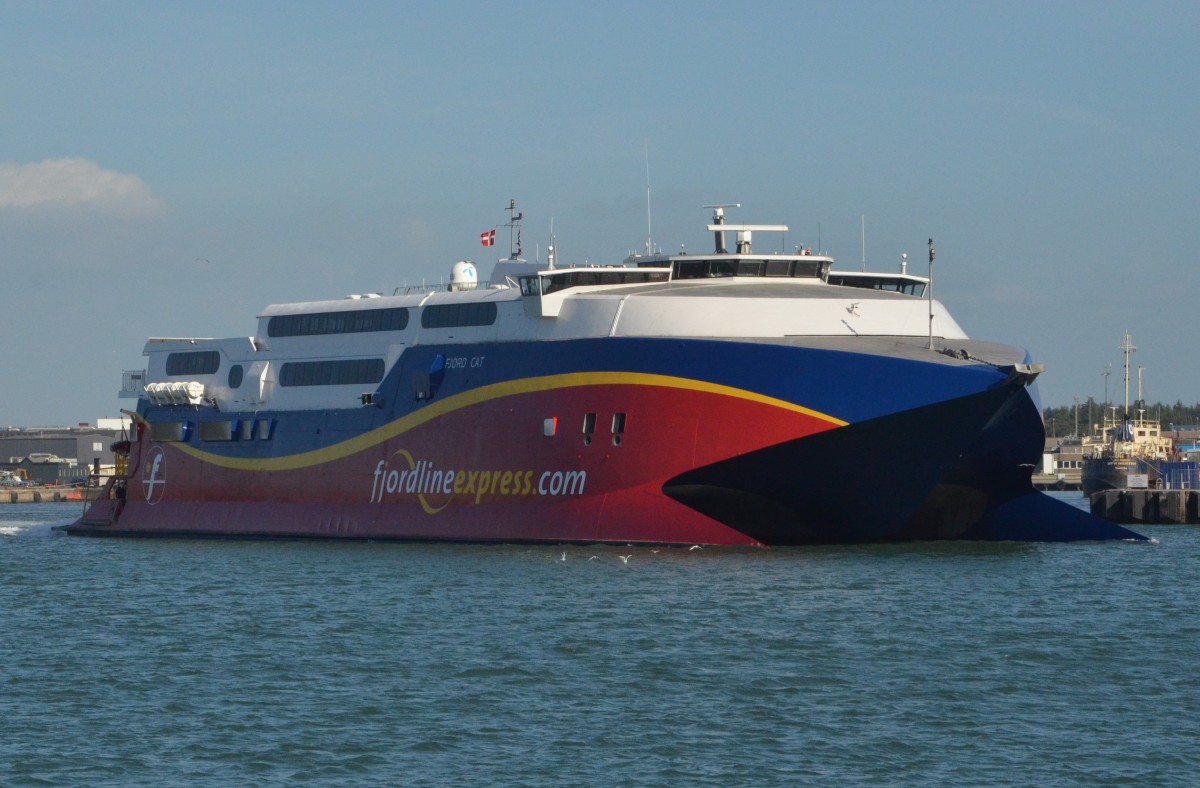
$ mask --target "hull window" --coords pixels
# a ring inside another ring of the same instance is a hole
[[[612,419],[612,424],[611,428],[612,434],[612,442],[614,446],[620,445],[626,424],[626,413],[614,413]]]
[[[149,431],[151,440],[157,442],[179,442],[184,440],[184,433],[183,424],[179,422],[157,422],[149,424]]]
[[[199,423],[199,438],[203,441],[227,441],[232,440],[233,435],[232,422],[228,421],[205,421]]]

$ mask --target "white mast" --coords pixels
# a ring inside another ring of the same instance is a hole
[[[927,287],[927,293],[929,320],[929,328],[928,349],[933,349],[933,318],[934,318],[932,301],[933,287],[933,265],[935,257],[935,251],[932,237],[928,242],[929,273]]]
[[[1138,411],[1139,415],[1138,422],[1140,426],[1143,422],[1144,411],[1145,413],[1142,380],[1142,374],[1145,368],[1146,367],[1138,366],[1138,399],[1137,401],[1139,405]]]
[[[1137,348],[1133,346],[1130,333],[1126,332],[1124,336],[1122,345],[1120,347],[1124,354],[1124,393],[1125,397],[1124,406],[1124,414],[1127,419],[1129,415],[1129,393],[1130,371],[1130,356]]]

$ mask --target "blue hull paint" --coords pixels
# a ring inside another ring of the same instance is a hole
[[[650,373],[721,385],[777,399],[853,423],[972,394],[1004,382],[1005,374],[987,365],[956,367],[869,355],[765,344],[699,340],[606,338],[571,341],[411,347],[377,389],[377,406],[280,413],[265,409],[254,414],[199,412],[199,419],[274,418],[287,425],[275,436],[271,457],[309,451],[383,425],[420,409],[430,402],[487,385],[558,374],[598,372]],[[206,450],[230,456],[265,456],[266,448],[250,443],[207,444]],[[432,399],[417,402],[412,395],[413,380],[422,376],[430,376]],[[429,375],[440,359],[443,367],[446,359],[468,358],[468,366]],[[161,413],[175,419],[177,411],[151,408],[143,399],[138,408],[153,421]],[[471,368],[469,359],[482,359],[482,366]]]

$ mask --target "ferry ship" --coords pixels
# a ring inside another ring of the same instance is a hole
[[[252,335],[224,339],[152,338],[146,343],[147,370],[129,375],[137,400],[130,440],[119,446],[122,464],[97,501],[66,532],[87,535],[181,535],[553,543],[767,546],[939,539],[1018,540],[1140,539],[1138,535],[1038,493],[1030,482],[1045,439],[1033,382],[1041,370],[1021,348],[970,339],[932,294],[929,277],[833,270],[833,258],[804,249],[765,253],[753,247],[754,236],[786,231],[786,225],[730,224],[723,205],[712,207],[712,253],[640,254],[614,265],[559,265],[551,242],[545,263],[527,262],[513,246],[485,284],[470,261],[455,262],[448,287],[267,306]],[[521,218],[510,202],[510,234]]]

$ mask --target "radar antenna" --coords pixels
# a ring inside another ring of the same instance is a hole
[[[787,233],[788,225],[778,224],[773,225],[725,224],[724,209],[732,207],[741,207],[739,203],[729,205],[713,205],[704,207],[714,209],[713,222],[707,228],[710,232],[714,232],[715,246],[715,253],[727,253],[725,246],[725,231],[733,231],[737,233],[737,240],[736,253],[741,254],[750,254],[752,249],[752,233],[756,231],[761,232],[774,232]]]
[[[714,209],[712,225],[725,225],[725,220],[724,209],[729,208],[740,208],[742,204],[717,204],[702,206],[707,209]],[[714,231],[715,253],[727,253],[725,246],[725,236],[723,230],[719,229]]]

